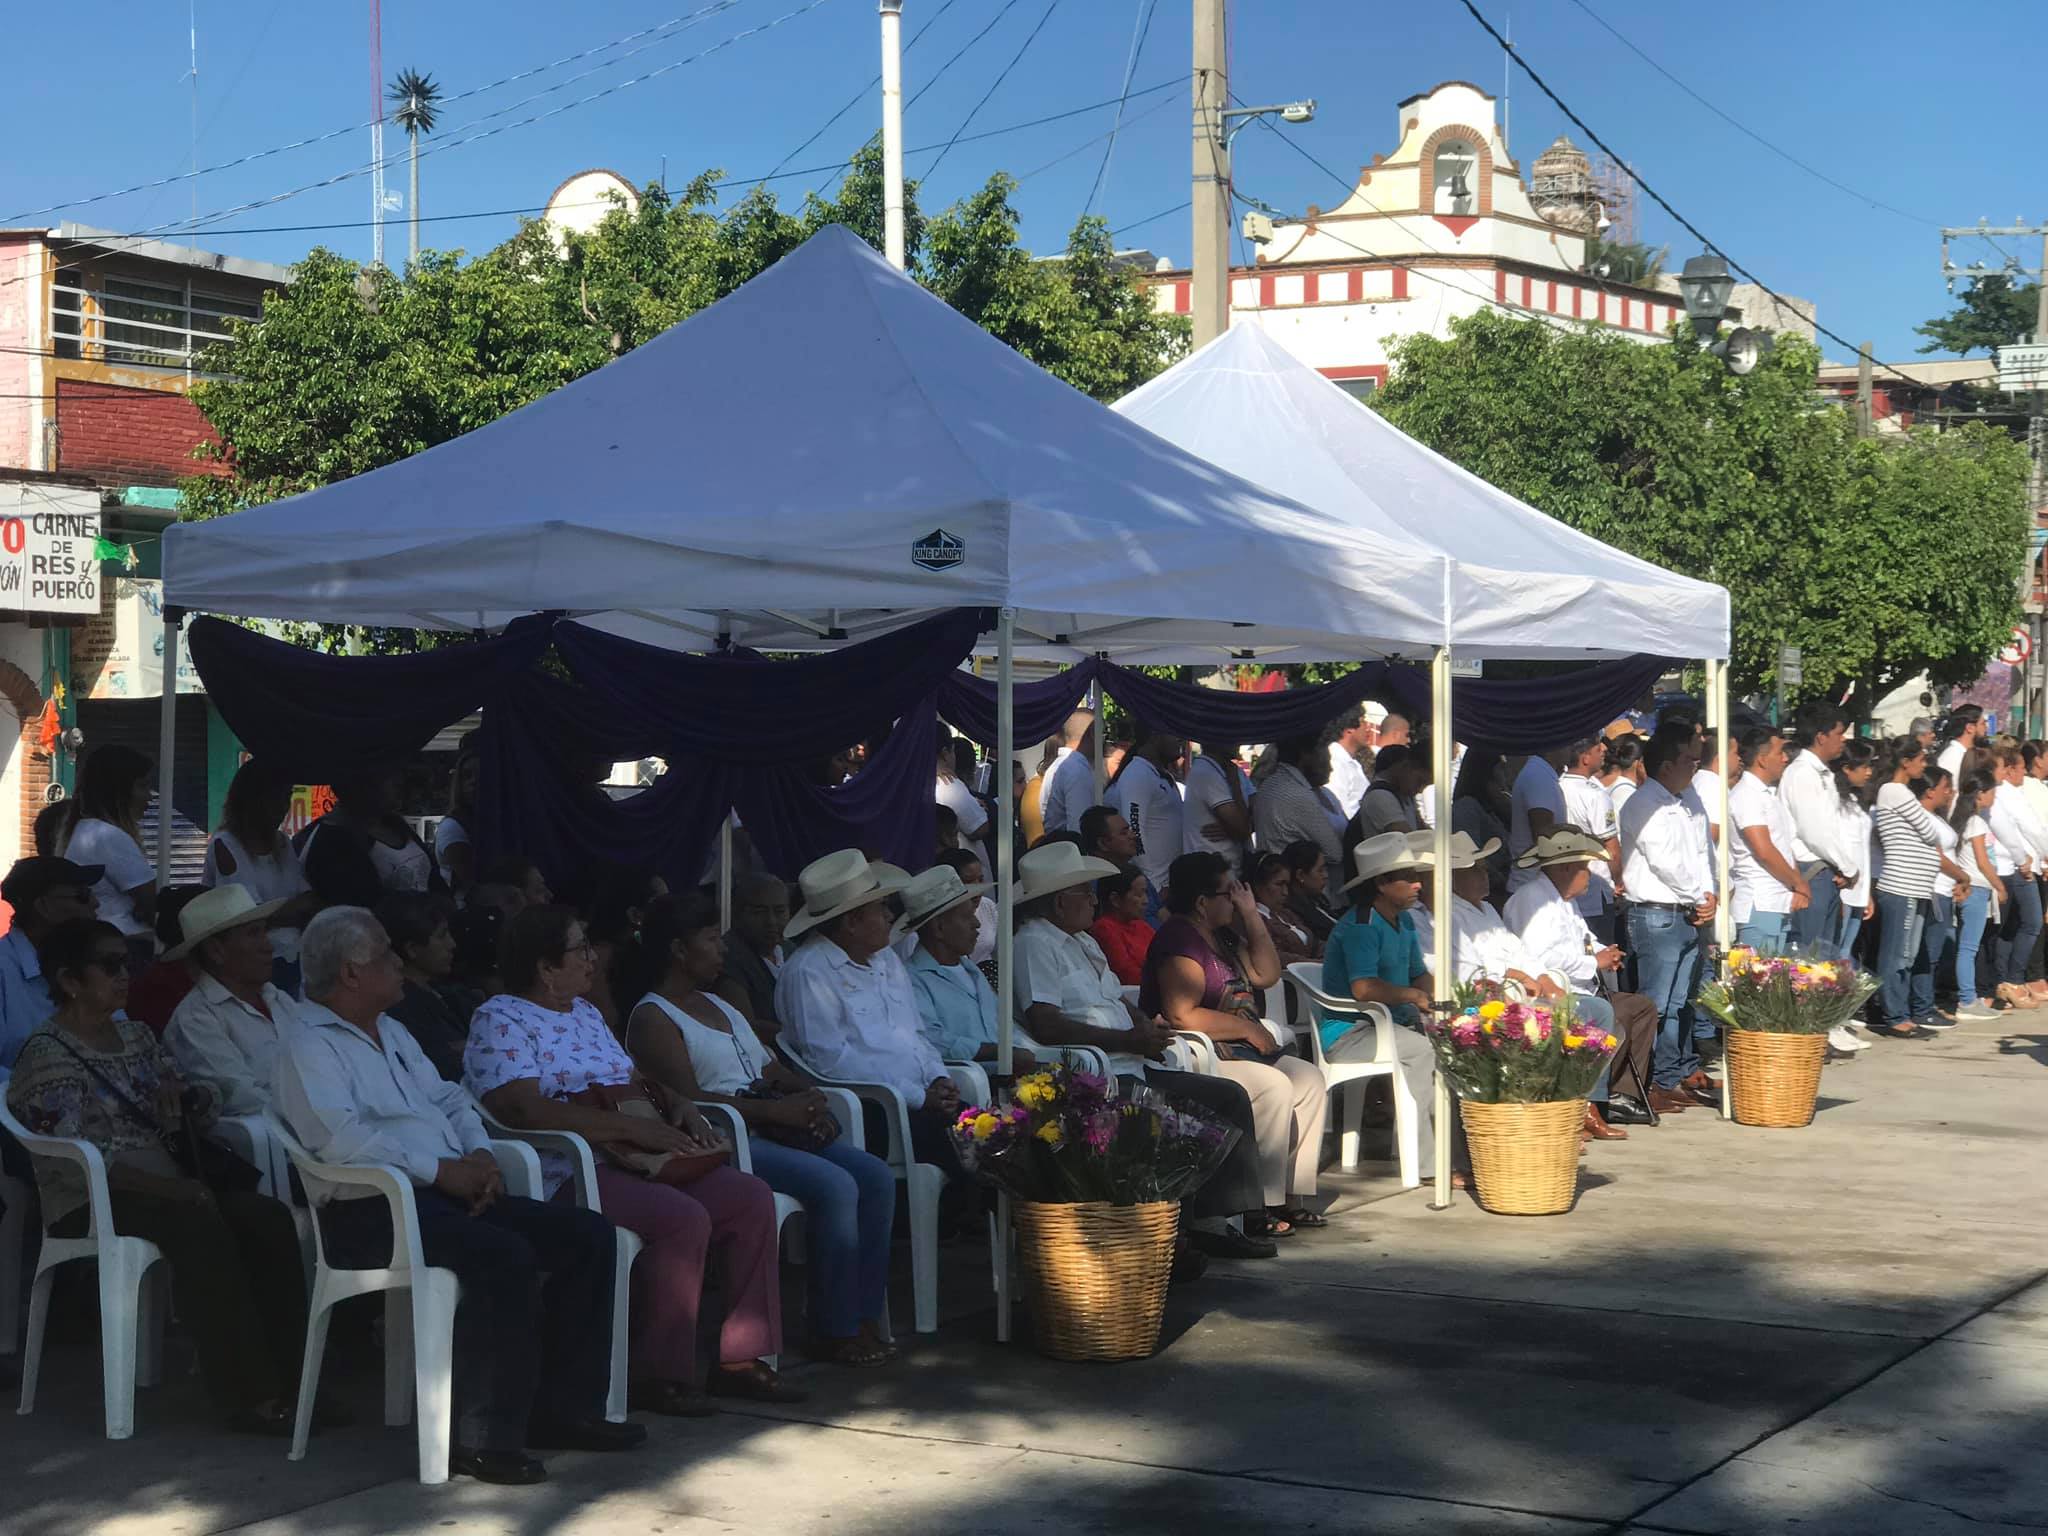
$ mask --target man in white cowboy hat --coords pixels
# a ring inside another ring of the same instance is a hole
[[[803,905],[785,928],[785,940],[805,939],[784,962],[776,982],[775,1005],[787,1039],[809,1067],[829,1078],[883,1083],[900,1091],[909,1110],[916,1158],[951,1170],[959,1167],[947,1128],[959,1105],[958,1091],[921,1024],[921,1017],[906,967],[889,948],[891,924],[885,900],[910,883],[901,871],[869,861],[858,850],[843,850],[813,862],[799,874]]]
[[[1426,1011],[1434,1005],[1434,986],[1413,917],[1434,859],[1426,835],[1390,832],[1363,841],[1353,849],[1354,876],[1342,886],[1353,906],[1334,926],[1326,945],[1322,985],[1328,994],[1386,1006],[1396,1025],[1394,1045],[1403,1081],[1418,1110],[1419,1145],[1432,1144],[1434,1049],[1419,1029]],[[1377,1051],[1377,1029],[1368,1023],[1344,1018],[1323,1020],[1318,1026],[1327,1060],[1369,1059]]]
[[[1172,1035],[1163,1020],[1144,1014],[1125,1000],[1122,986],[1089,929],[1097,910],[1093,882],[1119,873],[1116,865],[1082,855],[1073,844],[1055,841],[1022,855],[1012,899],[1019,925],[1013,946],[1014,1008],[1030,1038],[1051,1045],[1090,1045],[1107,1051],[1112,1072],[1202,1106],[1243,1133],[1222,1165],[1186,1204],[1191,1240],[1207,1254],[1236,1258],[1271,1257],[1278,1253],[1274,1242],[1229,1228],[1229,1217],[1264,1212],[1253,1109],[1246,1091],[1226,1077],[1171,1071],[1157,1065]]]
[[[925,1034],[945,1061],[995,1061],[997,1054],[998,1001],[985,976],[968,958],[975,946],[979,929],[978,902],[991,886],[964,884],[957,868],[940,863],[914,877],[902,892],[903,912],[892,931],[892,937],[913,935],[915,946],[907,963]],[[1031,1040],[1021,1034],[1013,1036],[1013,1068],[1018,1074],[1036,1070]]]
[[[1649,1107],[1651,1056],[1658,1025],[1657,1009],[1648,999],[1634,993],[1602,990],[1603,973],[1611,981],[1624,959],[1618,946],[1599,944],[1576,901],[1590,881],[1592,865],[1606,855],[1606,842],[1575,827],[1555,828],[1537,840],[1522,862],[1545,877],[1527,883],[1507,900],[1504,915],[1537,966],[1562,976],[1588,1015],[1584,1000],[1601,998],[1613,1017],[1609,1027],[1623,1039],[1622,1051],[1608,1075],[1630,1084],[1629,1094],[1611,1093],[1601,1109],[1608,1124],[1656,1124],[1656,1112]]]
[[[278,1052],[288,1030],[296,1027],[296,1003],[272,985],[273,955],[266,923],[289,899],[257,903],[246,887],[227,883],[205,891],[188,902],[179,915],[181,942],[165,952],[165,960],[185,959],[194,976],[194,986],[172,1014],[163,1041],[186,1077],[213,1083],[223,1096],[223,1113],[241,1116],[267,1109]]]

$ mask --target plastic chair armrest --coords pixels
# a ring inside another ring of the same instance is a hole
[[[743,1172],[752,1173],[751,1137],[744,1118],[734,1106],[720,1102],[699,1100],[695,1106],[711,1120],[721,1120],[733,1146],[736,1166]]]
[[[493,1116],[478,1101],[477,1109],[495,1144],[500,1141],[522,1143],[526,1146],[558,1153],[569,1158],[577,1202],[582,1208],[601,1211],[602,1207],[595,1177],[595,1158],[589,1142],[578,1133],[561,1130],[512,1127]],[[536,1173],[536,1188],[540,1182]]]
[[[488,1149],[498,1165],[507,1193],[512,1196],[534,1200],[545,1199],[545,1189],[539,1157],[534,1148],[522,1140],[505,1137],[492,1137]]]
[[[952,1077],[963,1098],[969,1102],[985,1106],[991,1101],[992,1090],[988,1070],[978,1062],[946,1060],[943,1064],[948,1075]]]

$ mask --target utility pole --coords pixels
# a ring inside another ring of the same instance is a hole
[[[885,256],[899,271],[906,268],[906,248],[902,118],[903,108],[901,68],[901,20],[902,0],[880,0],[881,31],[882,127],[884,173]]]
[[[1872,435],[1874,429],[1873,418],[1873,344],[1867,341],[1859,348],[1856,406],[1858,436],[1865,437]]]
[[[1230,170],[1223,116],[1228,100],[1225,41],[1225,0],[1193,0],[1192,305],[1193,344],[1198,348],[1222,335],[1230,324]]]

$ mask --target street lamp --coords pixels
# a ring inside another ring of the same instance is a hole
[[[1736,327],[1724,338],[1718,338],[1719,327],[1725,316],[1736,283],[1723,256],[1704,254],[1686,260],[1678,281],[1685,309],[1697,337],[1737,376],[1752,372],[1771,343],[1769,336],[1747,327]]]
[[[1226,149],[1238,134],[1255,119],[1265,116],[1277,116],[1290,125],[1299,125],[1313,121],[1317,104],[1313,98],[1281,104],[1227,109],[1220,114],[1223,130],[1223,142]]]

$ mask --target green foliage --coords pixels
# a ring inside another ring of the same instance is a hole
[[[1394,374],[1372,403],[1408,433],[1546,513],[1631,553],[1730,589],[1735,627],[1733,669],[1737,691],[1769,687],[1781,639],[1802,646],[1806,692],[1835,694],[1854,681],[1858,708],[1924,668],[1943,684],[1975,677],[2018,615],[2015,581],[2027,554],[2026,453],[2001,433],[1979,426],[1858,441],[1849,414],[1816,398],[1816,349],[1787,336],[1751,375],[1734,377],[1681,327],[1668,346],[1646,346],[1610,333],[1484,313],[1454,323],[1450,338],[1409,337],[1397,347]],[[1594,600],[1580,622],[1601,622]]]
[[[1593,234],[1587,238],[1583,265],[1585,271],[1598,274],[1601,263],[1607,264],[1607,271],[1602,275],[1607,281],[1636,286],[1650,286],[1663,271],[1668,260],[1668,247],[1653,247],[1640,241],[1609,241]]]
[[[1946,352],[1966,356],[1979,349],[1987,351],[2013,343],[2035,330],[2038,317],[2039,284],[2015,287],[2010,278],[2001,274],[1978,278],[1963,291],[1955,308],[1916,327],[1916,332],[1929,340],[1917,350],[1923,354]]]
[[[537,221],[475,261],[456,253],[424,253],[403,277],[317,249],[296,267],[293,286],[269,297],[260,323],[232,323],[233,339],[214,348],[194,397],[223,443],[200,451],[233,471],[184,481],[184,516],[200,519],[273,500],[372,469],[475,429],[630,350],[738,288],[828,224],[843,224],[878,248],[884,239],[881,155],[873,145],[860,152],[832,198],[813,196],[793,215],[759,187],[723,211],[715,207],[716,171],[673,192],[652,184],[632,212],[621,206],[588,235],[569,235],[563,246]],[[1157,314],[1139,273],[1113,261],[1107,228],[1100,220],[1082,219],[1064,260],[1036,260],[1019,245],[1011,179],[997,175],[980,192],[928,222],[916,206],[914,182],[906,188],[906,249],[917,279],[986,329],[1077,388],[1107,402],[1143,382],[1186,352],[1185,318]],[[372,637],[377,645],[407,643],[396,635]]]

